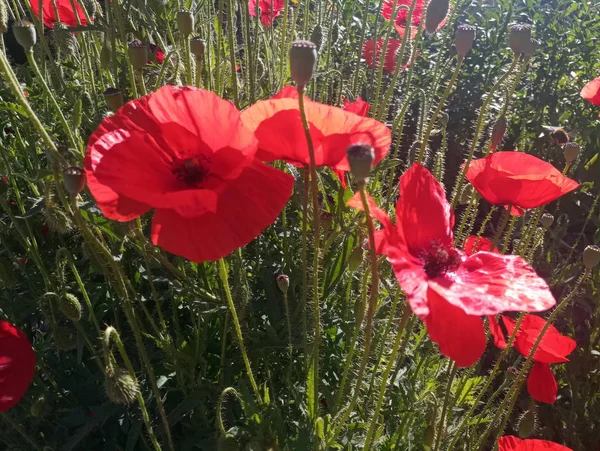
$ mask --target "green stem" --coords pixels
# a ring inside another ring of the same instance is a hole
[[[448,370],[449,374],[447,384],[443,405],[441,417],[439,423],[439,427],[436,434],[436,441],[434,446],[433,451],[438,451],[441,444],[442,438],[444,434],[446,419],[446,415],[450,398],[452,385],[458,368],[455,363],[449,360],[449,365]]]
[[[235,3],[233,0],[229,0],[229,7],[227,8],[228,22],[228,39],[230,60],[231,72],[231,84],[234,104],[239,110],[240,106],[238,88],[238,83],[236,67],[235,37],[234,33],[235,25]]]
[[[190,86],[193,84],[193,74],[191,62],[191,58],[190,43],[189,36],[186,36],[182,38],[183,40],[183,44],[185,56],[184,60],[186,69],[185,74],[186,84]]]
[[[32,439],[30,431],[24,431],[21,425],[17,422],[13,421],[7,413],[1,413],[1,417],[19,433],[25,440],[31,446],[37,451],[42,451],[42,448],[35,443]]]
[[[503,232],[506,227],[511,216],[510,212],[513,206],[509,204],[506,208],[502,215],[502,219],[500,224],[497,229],[492,240],[493,245],[492,246],[492,250],[497,249]]]

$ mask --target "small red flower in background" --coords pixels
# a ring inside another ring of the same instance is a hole
[[[584,99],[597,106],[600,106],[600,76],[585,85],[580,92],[580,96]]]
[[[257,143],[253,133],[242,125],[239,112],[233,105],[211,92],[190,87],[165,86],[152,94],[129,102],[114,115],[104,120],[90,138],[85,161],[85,168],[89,187],[105,217],[120,221],[128,221],[154,209],[151,236],[153,243],[170,252],[197,262],[219,259],[251,241],[275,220],[291,195],[293,184],[292,177],[263,163],[256,158]]]
[[[486,339],[481,316],[496,314],[503,311],[540,311],[548,309],[556,303],[546,283],[521,257],[488,252],[477,252],[469,257],[454,247],[453,236],[454,215],[446,198],[444,188],[426,168],[416,163],[400,177],[400,197],[396,205],[397,224],[392,225],[388,215],[372,202],[372,215],[384,225],[384,229],[377,232],[377,251],[386,255],[414,313],[424,322],[432,340],[439,345],[441,353],[455,361],[457,365],[463,367],[473,365],[485,351]],[[352,207],[363,209],[360,197],[356,195],[347,203]]]
[[[570,448],[551,442],[543,440],[529,439],[522,440],[514,436],[503,436],[498,441],[498,451],[572,451]]]
[[[264,26],[269,27],[272,25],[274,19],[280,15],[284,8],[285,0],[258,0],[258,6],[260,17],[260,19]],[[250,15],[254,17],[256,16],[257,0],[248,0],[248,10]]]
[[[384,0],[381,13],[386,20],[391,20],[391,17],[394,10],[394,3],[396,3],[396,19],[394,23],[395,29],[401,37],[405,36],[406,30],[409,26],[408,21],[409,10],[412,4],[413,0]],[[416,36],[419,26],[425,27],[425,0],[416,0],[416,2],[412,17],[412,23],[410,27],[410,37],[412,40]],[[446,22],[445,18],[438,26],[438,30],[444,26]]]
[[[540,207],[579,187],[578,183],[564,175],[550,164],[534,156],[515,151],[500,151],[492,154],[484,158],[473,160],[467,170],[466,177],[474,187],[486,200],[492,204],[508,206],[512,205],[511,214],[519,216],[524,214],[524,209]]]
[[[464,245],[464,249],[465,253],[469,256],[481,251],[492,252],[493,247],[493,242],[487,238],[475,236],[469,236],[465,241]]]
[[[306,99],[305,108],[315,149],[316,166],[326,166],[335,171],[349,171],[349,165],[346,156],[346,149],[351,145],[360,143],[370,145],[374,148],[375,158],[373,164],[376,165],[387,154],[391,141],[391,133],[386,125],[374,119],[359,116],[336,107],[323,104]],[[285,88],[277,98],[258,102],[242,112],[242,122],[254,132],[259,142],[257,157],[264,161],[283,160],[295,165],[306,167],[310,162],[308,149],[300,115],[298,99],[289,97],[297,95],[291,89]]]
[[[48,226],[44,224],[44,225],[41,226],[41,232],[44,236],[48,236],[49,232],[49,230]]]
[[[148,48],[150,57],[155,59],[158,65],[162,65],[164,61],[165,57],[165,55],[162,49],[157,45],[153,44],[149,44]],[[148,61],[149,64],[152,61]]]
[[[56,0],[56,6],[59,15],[59,19],[57,19],[53,5],[53,0],[43,0],[42,5],[43,12],[42,15],[42,20],[44,25],[49,28],[53,28],[55,23],[59,20],[66,25],[72,27],[78,26],[77,20],[71,4],[71,0]],[[81,25],[85,26],[88,24],[83,10],[80,4],[77,0],[74,0],[75,8]],[[35,16],[39,17],[39,7],[38,0],[31,0],[30,3],[32,10]]]
[[[370,110],[370,104],[367,102],[362,100],[360,96],[358,96],[355,102],[351,102],[347,99],[343,99],[343,105],[342,109],[345,111],[354,113],[360,116],[365,117],[367,116]]]
[[[5,412],[15,406],[25,394],[34,375],[36,363],[35,354],[30,343],[24,333],[8,322],[0,320],[0,412]]]
[[[363,46],[362,55],[368,65],[377,69],[381,59],[381,55],[384,45],[384,39],[379,39],[366,41]],[[384,59],[383,57],[384,70],[390,73],[395,72],[398,51],[401,45],[401,41],[393,39],[389,39]],[[401,70],[404,70],[409,67],[412,62],[410,61],[402,66]]]
[[[1,179],[5,184],[8,184],[8,178],[4,176],[2,176]]]
[[[21,265],[25,265],[27,263],[27,259],[23,257],[21,257],[17,259],[18,263]]]
[[[543,403],[552,404],[556,401],[558,387],[549,365],[553,363],[563,363],[568,361],[567,356],[576,348],[576,342],[572,339],[563,335],[551,324],[544,334],[533,357],[535,363],[529,375],[527,385],[529,394],[536,400]],[[547,321],[537,315],[525,315],[517,332],[514,343],[515,349],[527,358]],[[498,347],[505,348],[506,344],[503,333],[498,325],[494,320],[495,324],[490,326],[490,330]],[[502,320],[507,330],[508,336],[512,335],[515,329],[516,321],[503,315]]]

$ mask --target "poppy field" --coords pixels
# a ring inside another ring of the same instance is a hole
[[[600,451],[600,2],[591,0],[0,0],[0,451],[194,451],[360,450],[489,451]]]

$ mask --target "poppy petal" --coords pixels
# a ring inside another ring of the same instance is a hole
[[[0,320],[0,412],[5,412],[15,406],[25,394],[34,376],[36,363],[35,354],[30,343],[24,333],[8,322]]]
[[[429,248],[433,243],[453,247],[453,238],[452,229],[454,225],[454,215],[450,205],[446,198],[445,191],[443,187],[427,169],[418,163],[414,163],[400,178],[400,197],[396,206],[397,226],[401,229],[410,252],[416,256],[425,249]]]
[[[78,26],[78,22],[73,10],[70,0],[56,0],[56,8],[58,11],[60,21],[66,25],[72,27]],[[45,26],[52,29],[58,20],[56,16],[52,0],[43,0],[42,5],[43,12],[42,15],[42,20]],[[88,23],[80,3],[76,0],[74,2],[79,21],[82,26],[86,26]],[[35,16],[39,17],[39,4],[38,0],[31,0],[30,3],[32,10]]]
[[[374,40],[368,40],[363,44],[362,55],[368,66],[378,69],[381,62],[381,53],[383,50],[385,40],[381,38]],[[391,73],[395,72],[398,51],[402,43],[401,40],[389,39],[385,55],[383,59],[383,69],[388,72]],[[410,66],[410,61],[401,68],[403,70]]]
[[[243,246],[255,238],[276,219],[290,197],[293,187],[293,177],[279,170],[257,161],[245,169],[236,180],[227,184],[219,195],[216,212],[203,214],[195,218],[184,218],[172,210],[157,209],[153,218],[151,235],[153,243],[170,252],[196,262],[213,261],[226,256],[236,249]]]
[[[351,102],[346,99],[343,100],[343,105],[342,109],[345,111],[354,113],[362,117],[366,117],[370,110],[370,104],[362,100],[360,96],[358,96],[355,102]]]
[[[368,193],[366,193],[367,202],[369,206],[370,212],[372,217],[376,219],[380,222],[386,227],[392,227],[391,222],[389,216],[385,211],[381,209]],[[364,211],[364,207],[361,196],[360,191],[357,191],[346,203],[347,206],[354,208],[361,211]]]
[[[298,91],[297,87],[293,86],[284,86],[278,93],[271,97],[271,99],[289,98],[293,99],[297,99],[299,98]],[[305,101],[309,101],[311,100],[307,98],[309,97],[305,97]]]
[[[342,187],[342,188],[346,189],[347,188],[346,171],[338,170],[333,170],[334,175],[338,178]]]
[[[486,346],[486,337],[481,317],[468,315],[461,309],[454,306],[447,302],[435,291],[429,289],[428,296],[429,313],[423,319],[431,339],[438,344],[441,353],[453,360],[460,367],[467,367],[476,363],[483,354]]]
[[[535,363],[529,375],[527,382],[527,388],[529,393],[536,401],[548,404],[552,404],[556,401],[558,386],[553,374],[548,364],[540,363]]]
[[[487,238],[475,236],[469,236],[465,241],[464,246],[464,250],[468,257],[480,251],[492,252],[493,242]],[[494,252],[498,252],[497,248]]]
[[[573,451],[569,448],[549,441],[534,439],[527,439],[523,440],[514,436],[503,436],[498,441],[498,451]]]
[[[600,77],[598,77],[586,84],[582,89],[579,95],[584,99],[597,106],[600,106]]]
[[[506,311],[542,311],[551,308],[556,302],[547,284],[533,269],[525,260],[518,256],[483,252],[479,252],[465,259],[455,272],[429,280],[429,285],[450,303],[464,310],[467,314],[480,316],[497,314]]]
[[[390,20],[394,10],[394,5],[395,3],[396,18],[394,22],[395,27],[398,33],[402,37],[404,37],[408,23],[407,24],[409,10],[414,0],[384,0],[381,13],[385,19]],[[414,39],[418,30],[418,26],[421,25],[425,7],[425,0],[416,0],[412,18],[412,23],[410,27],[411,34],[410,38]]]
[[[495,316],[496,315],[488,315],[488,322],[489,328],[493,338],[495,346],[501,349],[505,349],[507,347],[507,343],[502,330]]]

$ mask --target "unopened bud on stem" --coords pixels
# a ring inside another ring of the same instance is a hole
[[[586,269],[590,270],[597,266],[600,262],[600,247],[595,245],[588,245],[585,249],[583,253],[583,262]]]
[[[529,45],[531,44],[531,38],[532,26],[528,24],[515,24],[510,27],[509,40],[509,45],[514,54],[518,56],[524,53]]]
[[[296,41],[292,43],[289,55],[290,59],[290,70],[292,78],[299,88],[304,88],[312,78],[316,66],[317,58],[317,45],[310,41]]]
[[[285,296],[287,293],[289,286],[289,278],[286,274],[282,274],[277,276],[276,281],[279,288]]]
[[[449,0],[431,0],[427,9],[426,22],[426,29],[429,34],[433,34],[438,28],[442,22],[446,17],[448,13],[449,7]]]
[[[37,41],[37,36],[36,31],[34,26],[31,22],[24,20],[20,20],[15,22],[12,28],[14,36],[17,41],[25,50],[27,52],[31,51],[33,47]]]
[[[355,144],[347,148],[347,157],[351,172],[355,179],[356,183],[360,186],[364,185],[368,179],[369,175],[371,171],[375,155],[374,154],[374,150],[369,144]]]

